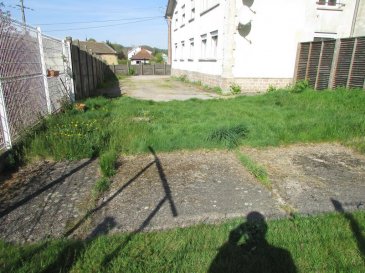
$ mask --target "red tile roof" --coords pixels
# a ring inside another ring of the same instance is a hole
[[[145,49],[142,48],[140,52],[139,52],[130,59],[132,60],[150,60],[152,59],[152,55]]]

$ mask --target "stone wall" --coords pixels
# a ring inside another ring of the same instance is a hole
[[[172,69],[172,76],[181,76],[186,75],[189,80],[197,82],[198,81],[209,86],[214,87],[218,86],[222,88],[223,91],[228,92],[232,84],[237,84],[241,86],[242,92],[248,93],[252,93],[265,92],[271,86],[278,88],[284,88],[293,83],[291,78],[285,79],[287,78],[274,78],[276,79],[270,78],[223,78],[218,75],[210,75],[197,72],[188,71],[175,69]]]

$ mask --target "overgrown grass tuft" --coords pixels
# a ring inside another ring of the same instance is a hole
[[[108,190],[110,190],[109,189],[111,182],[109,178],[105,177],[101,177],[101,178],[97,180],[93,188],[92,195],[93,193],[94,198],[98,198],[100,195]]]
[[[247,136],[248,132],[248,131],[247,127],[243,124],[239,124],[239,125],[226,126],[216,129],[213,130],[207,138],[208,141],[214,141],[218,142],[223,143],[226,147],[231,149],[238,146],[240,142],[241,139]]]
[[[117,153],[114,151],[107,151],[100,156],[100,169],[102,174],[106,177],[110,177],[114,175],[115,175],[116,171]]]
[[[265,168],[264,167],[259,165],[249,157],[248,156],[237,151],[236,153],[238,158],[240,161],[254,177],[255,177],[265,186],[269,188],[271,187],[271,183],[269,179],[268,174]]]

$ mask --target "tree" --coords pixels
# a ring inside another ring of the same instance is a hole
[[[160,53],[155,54],[154,59],[153,57],[153,62],[158,63],[163,63],[164,61],[162,54],[163,53],[158,52]]]
[[[89,38],[89,39],[86,40],[88,41],[95,42],[97,41],[93,38]]]
[[[116,51],[118,55],[118,59],[122,60],[125,59],[126,59],[126,57],[124,53],[124,46],[120,44],[116,43],[112,43],[108,40],[107,39],[106,44],[107,44],[111,47]]]

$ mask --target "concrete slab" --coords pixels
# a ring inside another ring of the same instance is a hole
[[[93,217],[92,224],[93,229],[89,232],[97,235],[98,227],[103,227],[98,232],[103,233],[106,221],[112,224],[110,232],[152,230],[186,226],[199,223],[212,223],[229,218],[245,216],[250,212],[257,211],[269,218],[283,216],[284,212],[280,210],[278,202],[273,199],[271,193],[251,176],[238,161],[233,152],[219,151],[212,152],[197,151],[191,152],[170,153],[135,157],[127,157],[123,159],[122,166],[113,180],[112,190],[99,204],[99,208]]]
[[[0,238],[9,242],[30,242],[37,241],[51,237],[61,237],[68,228],[79,218],[85,215],[92,188],[98,178],[98,164],[96,160],[83,160],[72,162],[40,162],[39,164],[27,166],[4,181],[0,181]]]
[[[241,151],[247,154],[262,165],[267,169],[274,188],[287,204],[296,211],[305,214],[335,211],[334,200],[340,202],[346,211],[353,211],[359,209],[365,209],[365,157],[356,153],[350,149],[337,144],[312,144],[310,145],[297,145],[285,147],[262,149],[242,148]]]

